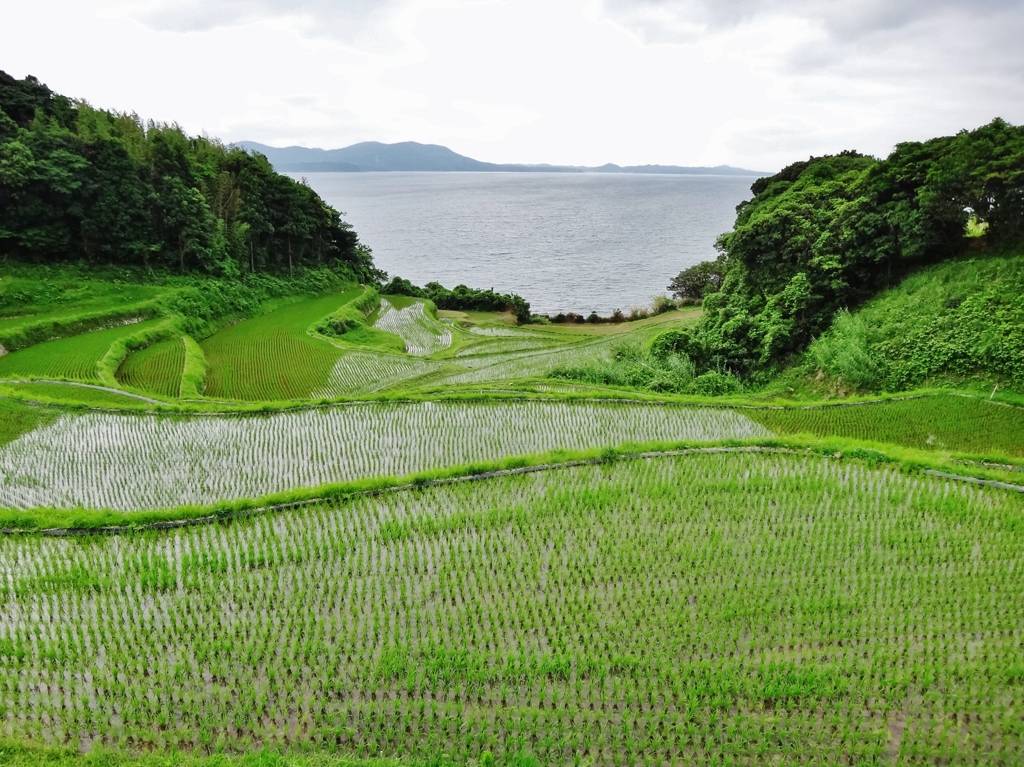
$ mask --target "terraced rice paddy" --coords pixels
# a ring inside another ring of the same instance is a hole
[[[535,350],[552,349],[552,338],[535,335],[520,334],[512,336],[497,336],[485,341],[479,342],[459,350],[456,355],[459,362],[463,362],[466,358]]]
[[[452,332],[449,327],[427,315],[423,301],[416,301],[403,308],[398,308],[386,298],[382,298],[377,320],[373,325],[378,329],[395,334],[403,339],[408,353],[417,356],[425,356],[450,347],[452,342]]]
[[[167,397],[179,397],[182,373],[185,361],[185,347],[182,337],[156,343],[129,354],[121,364],[116,375],[118,382],[129,387]]]
[[[0,448],[0,508],[79,507],[130,510],[166,508],[246,497],[254,498],[277,492],[377,476],[403,476],[418,472],[550,451],[597,448],[635,442],[729,439],[768,435],[765,428],[734,411],[646,405],[525,402],[478,403],[365,404],[252,417],[121,415],[102,413],[67,415]]]
[[[331,371],[327,385],[313,392],[313,398],[339,398],[376,392],[416,377],[425,375],[438,370],[442,367],[442,363],[389,354],[354,352],[348,352],[338,359]]]
[[[748,411],[752,417],[776,433],[806,433],[821,436],[836,436],[893,443],[919,449],[944,450],[985,455],[994,454],[1019,458],[1024,457],[1024,409],[956,395],[935,396],[852,406],[831,406]]]
[[[346,293],[307,300],[228,327],[201,342],[209,366],[205,394],[210,397],[249,401],[272,401],[309,398],[313,392],[327,388],[335,364],[342,355],[340,350],[326,341],[309,335],[307,331],[311,325],[362,293],[360,288]]]
[[[558,366],[608,358],[619,340],[602,338],[569,344],[551,345],[538,349],[491,355],[461,356],[456,359],[457,365],[471,369],[461,373],[453,373],[447,382],[453,384],[480,383],[521,378],[542,377]]]
[[[1020,712],[1023,694],[1024,580],[1018,577],[1024,543],[1024,505],[1018,495],[822,458],[740,453],[635,460],[397,492],[174,532],[76,542],[37,536],[0,538],[0,731],[18,740],[140,750],[257,750],[270,743],[286,749],[478,764],[487,749],[501,765],[524,753],[546,764],[857,764],[1019,765],[1024,746]]]
[[[162,320],[151,320],[144,323],[124,325],[40,343],[0,357],[0,378],[48,378],[95,382],[99,381],[97,365],[114,343],[123,338],[158,324]]]
[[[844,449],[833,458],[752,448],[716,449],[468,479],[326,500],[201,527],[68,539],[32,534],[0,536],[0,763],[8,741],[168,755],[259,751],[266,747],[309,754],[310,767],[327,767],[328,757],[394,757],[388,764],[485,765],[562,765],[1021,765],[1024,752],[1024,579],[1024,494],[924,475],[910,466],[871,469]],[[206,396],[252,401],[342,397],[417,389],[442,398],[432,403],[368,402],[265,414],[102,412],[99,408],[155,408],[154,402],[82,383],[0,382],[0,508],[11,524],[103,524],[106,508],[133,513],[311,490],[324,485],[472,466],[544,452],[555,463],[569,452],[656,442],[700,442],[798,433],[935,450],[935,465],[1013,479],[1024,456],[1024,410],[951,394],[847,407],[723,408],[560,398],[612,391],[565,381],[533,382],[557,366],[608,358],[622,342],[640,346],[674,320],[617,328],[524,328],[435,321],[415,299],[384,300],[375,327],[402,336],[409,354],[389,353],[374,330],[334,343],[306,331],[362,291],[298,302],[227,328],[201,342],[209,363]],[[0,358],[0,376],[98,380],[97,362],[135,325],[40,344]],[[180,337],[129,354],[116,371],[120,385],[172,400],[179,396],[185,349]],[[98,408],[88,412],[18,403],[17,396]],[[516,399],[458,402],[458,387]],[[996,468],[941,454],[953,451],[993,456]],[[239,767],[275,767],[275,758],[263,753]],[[209,400],[185,408],[230,410]]]

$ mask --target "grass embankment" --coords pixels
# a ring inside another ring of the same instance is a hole
[[[151,318],[160,313],[158,299],[172,291],[165,287],[75,277],[56,270],[38,266],[22,267],[15,270],[25,273],[0,279],[0,346],[11,352],[57,337],[66,337],[141,318]]]
[[[51,422],[57,415],[56,411],[31,406],[7,399],[0,398],[0,447],[4,446],[27,432]]]
[[[343,293],[308,299],[227,327],[200,343],[208,365],[205,394],[210,397],[254,401],[271,401],[308,398],[317,390],[327,386],[333,366],[342,355],[341,351],[324,340],[310,335],[308,331],[311,325],[362,294],[362,289],[356,288]]]
[[[795,754],[822,765],[951,759],[962,764],[1014,764],[1024,736],[1011,705],[1024,678],[1017,633],[1024,607],[1024,584],[1010,566],[1024,544],[1024,507],[1020,495],[986,488],[950,489],[947,481],[815,454],[703,453],[620,461],[334,500],[280,514],[123,539],[96,538],[81,546],[39,535],[0,538],[0,568],[16,613],[0,652],[0,702],[13,738],[140,751],[246,751],[268,743],[287,750],[479,763],[486,749],[505,765],[525,752],[544,764],[784,763]],[[33,679],[39,694],[27,694],[24,679]]]
[[[803,384],[813,391],[899,391],[925,386],[979,387],[1008,386],[1024,393],[1024,255],[1016,252],[1008,254],[974,255],[928,267],[905,279],[898,287],[886,291],[854,313],[840,313],[830,330],[810,347],[803,367],[789,375],[806,378]]]
[[[640,328],[647,328],[665,325],[682,323],[689,324],[697,321],[704,312],[700,307],[684,307],[677,310],[670,311],[650,317],[629,322],[615,323],[566,323],[530,326],[540,332],[565,335],[594,335],[598,336],[627,334]]]
[[[375,287],[370,286],[358,297],[317,322],[314,328],[316,332],[332,340],[332,343],[340,343],[346,346],[360,349],[400,354],[405,351],[405,343],[400,336],[374,327],[382,299]]]
[[[161,401],[150,396],[124,391],[103,389],[98,385],[70,382],[48,382],[42,381],[18,382],[0,381],[0,397],[34,404],[67,412],[86,412],[93,409],[111,410],[129,412],[162,409],[172,412],[183,412],[183,406],[170,402]]]

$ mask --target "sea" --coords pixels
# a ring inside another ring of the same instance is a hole
[[[732,229],[738,204],[751,197],[750,187],[756,177],[577,173],[494,173],[371,172],[289,174],[303,178],[354,227],[361,241],[372,249],[377,267],[421,285],[434,280],[450,288],[458,284],[522,295],[537,313],[577,312],[606,314],[650,304],[655,295],[667,293],[668,281],[686,267],[716,257],[715,242],[719,235]]]

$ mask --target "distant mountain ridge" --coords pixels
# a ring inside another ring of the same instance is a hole
[[[664,165],[621,166],[609,163],[598,167],[570,166],[543,164],[498,164],[479,161],[459,154],[444,146],[411,142],[389,144],[377,142],[364,142],[338,149],[328,150],[295,146],[279,148],[249,141],[239,141],[235,146],[265,155],[277,172],[370,172],[409,171],[458,172],[554,172],[577,173],[633,173],[675,175],[708,175],[767,176],[772,174],[724,165],[712,167],[691,167]]]

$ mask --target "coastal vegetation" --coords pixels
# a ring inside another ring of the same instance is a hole
[[[200,137],[189,137],[176,125],[145,123],[136,115],[108,112],[54,93],[31,76],[20,81],[0,71],[0,253],[39,263],[74,261],[102,264],[122,264],[181,274],[196,272],[236,280],[251,272],[290,273],[303,267],[336,267],[358,281],[376,276],[369,251],[360,245],[353,230],[307,186],[274,172],[265,158]]]
[[[850,152],[794,163],[773,176],[759,180],[752,186],[753,198],[740,206],[734,230],[721,236],[718,244],[724,258],[721,285],[703,298],[705,316],[697,326],[673,339],[674,350],[687,354],[699,370],[724,368],[751,382],[765,382],[800,355],[812,341],[826,332],[839,312],[854,309],[924,265],[963,257],[969,246],[1011,254],[1024,251],[1024,129],[997,119],[982,128],[928,141],[902,144],[884,161]],[[708,289],[690,287],[693,275],[683,272],[672,284],[689,296]],[[915,371],[892,382],[899,386],[912,386],[929,376]],[[1006,302],[1015,299],[1012,282],[993,287]],[[981,350],[989,346],[979,334],[970,341]],[[1014,325],[1012,310],[1000,332]]]
[[[804,376],[825,373],[829,382],[854,390],[875,391],[898,391],[929,385],[1002,386],[1024,392],[1024,248],[990,254],[971,252],[960,258],[923,269],[853,312],[840,311],[828,331],[810,345],[806,359]]]

